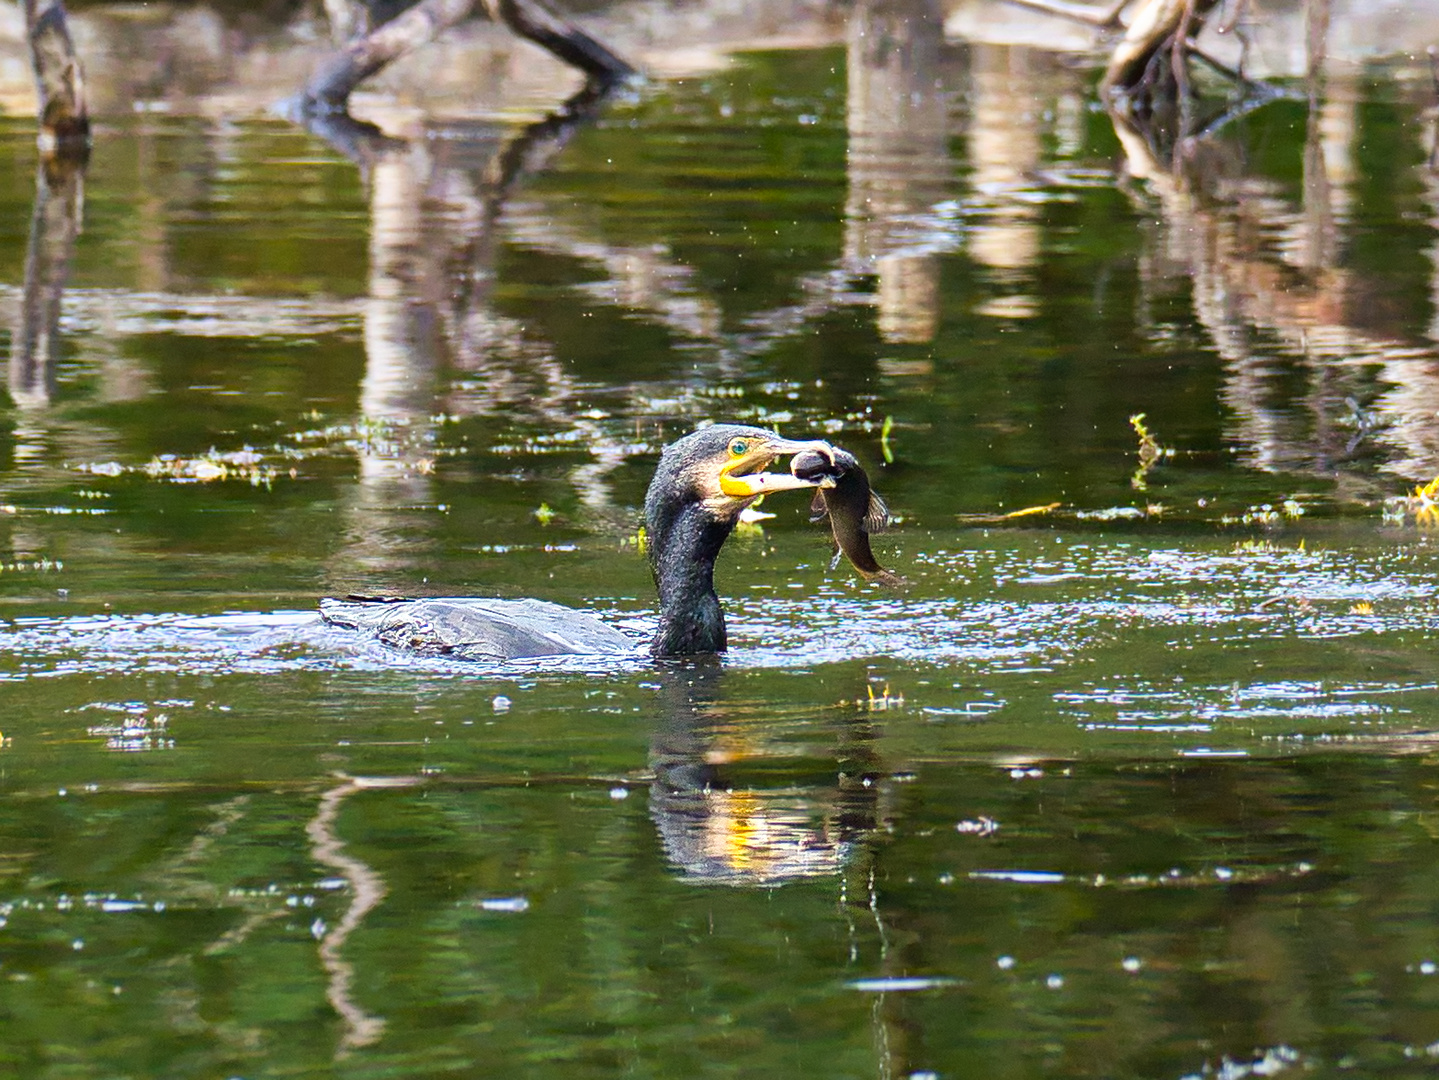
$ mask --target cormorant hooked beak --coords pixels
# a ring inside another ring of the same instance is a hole
[[[790,473],[772,473],[763,471],[779,457],[788,457],[809,451],[820,453],[833,462],[834,447],[821,440],[798,441],[785,439],[771,433],[764,433],[736,436],[729,445],[730,459],[718,470],[718,482],[721,491],[732,499],[747,500],[772,492],[816,487],[816,481],[803,479]]]

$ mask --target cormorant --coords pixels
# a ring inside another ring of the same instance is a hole
[[[767,492],[817,487],[819,480],[763,471],[779,458],[811,451],[834,461],[835,448],[820,440],[792,441],[760,428],[717,424],[686,435],[664,449],[645,498],[646,546],[660,601],[659,624],[648,650],[657,658],[723,652],[727,644],[724,618],[712,578],[716,558],[745,508]],[[366,632],[384,643],[411,651],[491,662],[565,654],[628,654],[636,651],[638,643],[594,617],[545,601],[478,598],[397,599],[353,597],[321,601],[321,615],[327,623]]]

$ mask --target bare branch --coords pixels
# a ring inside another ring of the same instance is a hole
[[[302,111],[326,110],[340,112],[346,109],[349,96],[359,84],[399,58],[430,42],[446,30],[471,16],[478,0],[422,0],[418,4],[340,50],[321,65],[309,82],[303,94]]]
[[[589,77],[604,82],[614,81],[635,74],[635,69],[602,44],[550,9],[540,0],[485,0],[486,7],[493,19],[504,24],[517,34],[539,44],[564,61],[586,72]]]
[[[345,112],[349,96],[361,83],[401,57],[430,42],[450,28],[470,17],[479,5],[479,0],[424,0],[344,47],[326,61],[310,80],[298,103],[300,114]],[[484,7],[492,19],[586,73],[590,80],[604,85],[633,74],[635,70],[613,52],[537,0],[484,0]]]

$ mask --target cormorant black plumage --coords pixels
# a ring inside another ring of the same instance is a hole
[[[812,450],[831,456],[834,449],[822,441],[795,442],[763,429],[736,425],[713,425],[683,437],[664,449],[645,499],[646,544],[660,603],[659,624],[648,651],[660,658],[720,652],[727,647],[725,620],[713,582],[715,560],[744,509],[767,492],[816,486],[814,481],[763,471],[778,458]],[[492,662],[549,655],[632,653],[639,644],[590,615],[544,601],[477,598],[394,599],[353,597],[321,601],[321,616],[331,624],[362,631],[387,644],[410,651]]]

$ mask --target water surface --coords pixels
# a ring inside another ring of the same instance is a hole
[[[870,1076],[1421,1075],[1439,1058],[1439,943],[1433,922],[1439,705],[1433,535],[1413,490],[1439,473],[1434,407],[1434,183],[1428,165],[1428,84],[1402,63],[1331,72],[1311,110],[1304,88],[1223,130],[1191,172],[1145,171],[1094,100],[1093,72],[1031,50],[921,38],[899,68],[850,44],[740,55],[729,69],[637,88],[554,146],[517,120],[438,117],[358,166],[338,146],[282,122],[142,112],[105,118],[90,166],[49,354],[22,332],[36,184],[29,122],[0,122],[0,291],[12,364],[0,438],[0,1060],[18,1076]],[[655,607],[634,529],[648,476],[665,442],[710,419],[829,437],[858,454],[902,521],[875,548],[911,585],[888,592],[836,567],[802,496],[771,500],[773,518],[732,538],[719,569],[733,646],[721,663],[543,662],[496,669],[402,657],[316,626],[315,599],[344,591],[537,596],[593,610],[643,637]],[[494,161],[518,139],[548,152],[497,187]],[[1131,417],[1167,452],[1146,463]]]

